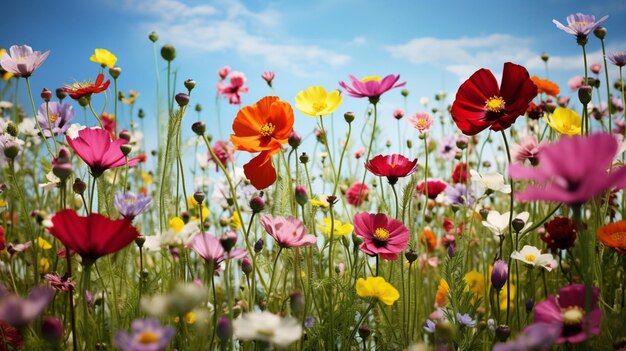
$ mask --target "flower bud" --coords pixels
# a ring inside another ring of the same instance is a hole
[[[20,147],[18,143],[12,140],[11,141],[7,141],[4,146],[4,155],[9,159],[15,159],[19,153],[20,151]]]
[[[454,243],[450,243],[447,249],[448,256],[452,258],[453,257],[456,255],[456,243],[452,242]]]
[[[532,311],[534,307],[534,299],[530,298],[526,301],[525,308],[526,306],[526,312],[528,313],[532,312]]]
[[[130,142],[131,138],[131,134],[126,130],[124,128],[123,130],[119,132],[118,136],[119,138],[127,141]]]
[[[293,315],[298,315],[304,311],[305,304],[304,301],[304,297],[301,291],[297,290],[294,290],[290,295],[290,307]]]
[[[192,79],[186,79],[184,83],[185,88],[190,92],[194,89],[196,85],[196,81]]]
[[[578,96],[580,101],[583,105],[587,105],[591,100],[592,98],[592,87],[589,85],[583,85],[579,88],[578,92]]]
[[[549,54],[545,52],[541,54],[541,57],[542,61],[547,62],[549,59]]]
[[[523,220],[519,218],[515,218],[512,222],[512,226],[515,232],[518,233],[524,228],[525,224],[524,220]]]
[[[508,267],[505,261],[499,259],[494,262],[491,277],[491,281],[492,285],[495,289],[499,291],[505,284],[507,280],[508,276]]]
[[[195,111],[197,112],[201,112],[202,110],[202,106],[200,104],[196,104],[195,107]]]
[[[126,156],[132,151],[132,146],[129,144],[122,144],[121,146],[120,144],[120,149],[123,155]]]
[[[301,206],[303,206],[308,202],[309,198],[308,193],[305,187],[301,185],[297,185],[295,188],[295,198],[297,203]]]
[[[45,102],[49,102],[52,97],[52,93],[49,89],[45,88],[44,88],[41,93],[41,97]]]
[[[218,320],[216,330],[216,334],[220,340],[223,344],[226,344],[231,337],[233,333],[233,331],[232,324],[228,316],[224,315]]]
[[[371,330],[367,324],[364,323],[359,326],[358,331],[359,336],[364,340],[366,340],[371,334]]]
[[[143,109],[140,108],[138,111],[138,116],[140,119],[145,117],[145,113]]]
[[[149,33],[149,37],[148,35],[150,41],[154,43],[158,40],[158,36],[156,32],[152,31],[153,32]]]
[[[206,130],[206,126],[204,122],[199,121],[192,124],[192,131],[197,134],[195,135],[201,136],[205,134]]]
[[[63,182],[72,174],[73,170],[73,168],[71,162],[64,162],[62,163],[58,162],[53,166],[52,171],[55,176],[56,176]]]
[[[52,344],[57,344],[63,339],[64,333],[64,329],[63,324],[57,317],[51,316],[44,319],[41,325],[41,330],[43,339]]]
[[[258,253],[262,251],[264,246],[264,242],[263,239],[260,239],[256,241],[254,245],[254,249],[255,253]]]
[[[466,136],[462,135],[461,137],[460,135],[456,141],[456,146],[460,149],[462,150],[468,147],[469,140]]]
[[[109,69],[109,74],[113,79],[117,79],[121,74],[122,73],[122,69],[119,67],[116,66]]]
[[[412,140],[408,139],[406,141],[407,148],[410,149],[412,148],[413,144]]]
[[[505,342],[507,340],[511,333],[511,328],[506,325],[501,325],[496,328],[495,332],[496,336],[496,339],[501,342]]]
[[[193,194],[194,201],[195,200],[198,204],[202,204],[205,198],[205,194],[203,192],[199,191],[198,191]]]
[[[410,250],[405,253],[405,257],[409,263],[410,264],[411,264],[418,259],[418,254],[412,249],[408,249]]]
[[[407,97],[409,94],[408,88],[407,90],[406,88],[401,90],[401,94],[403,97]]]
[[[61,102],[67,95],[67,93],[62,89],[64,88],[57,88],[55,91],[56,96]]]
[[[87,186],[88,185],[79,178],[75,178],[74,182],[72,187],[74,192],[80,195],[82,195],[86,189]]]
[[[189,102],[190,98],[189,95],[188,95],[184,93],[178,93],[177,95],[176,93],[175,99],[177,103],[180,107],[186,106]]]
[[[301,136],[294,131],[292,131],[288,139],[288,141],[289,145],[293,148],[297,148],[301,143]]]
[[[590,70],[595,74],[599,74],[602,68],[602,65],[598,64],[593,64],[590,66]]]
[[[226,252],[230,252],[235,245],[237,241],[237,236],[235,232],[229,231],[225,233],[220,237],[220,242],[223,248]]]
[[[602,40],[606,37],[607,31],[607,29],[603,27],[599,27],[594,30],[594,34],[598,39]]]
[[[258,213],[264,210],[265,206],[265,202],[262,197],[258,196],[254,196],[250,201],[249,203],[251,210],[252,208],[253,213]]]
[[[355,117],[354,112],[349,111],[349,112],[344,113],[344,120],[348,123],[350,123],[354,121]]]
[[[299,158],[300,162],[303,164],[304,164],[308,163],[309,159],[309,157],[304,151]]]
[[[88,106],[90,102],[90,98],[86,95],[85,96],[81,96],[78,100],[79,105],[82,107],[86,107]]]
[[[142,248],[145,243],[146,239],[146,237],[142,235],[139,235],[135,240],[135,245],[136,243],[137,247]]]
[[[241,268],[244,274],[249,275],[253,270],[252,262],[251,261],[248,257],[244,257],[241,262]]]
[[[17,137],[19,133],[19,129],[18,128],[13,122],[9,122],[6,127],[6,133],[13,137]]]
[[[161,49],[161,55],[163,59],[169,62],[174,60],[176,56],[176,52],[175,48],[171,45],[169,44],[165,44]]]

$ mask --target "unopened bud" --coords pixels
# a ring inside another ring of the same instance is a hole
[[[496,339],[501,342],[505,342],[509,337],[511,333],[511,328],[505,325],[501,325],[496,328],[495,333],[496,335]]]
[[[119,138],[125,140],[129,142],[131,139],[131,135],[128,131],[124,129],[125,130],[120,131],[119,135],[118,133]]]
[[[263,239],[260,239],[256,241],[254,245],[254,249],[255,253],[258,253],[263,250],[264,244],[264,243]]]
[[[189,92],[194,89],[196,85],[196,81],[192,79],[187,79],[186,81],[185,79],[184,85],[185,87]]]
[[[55,90],[56,96],[61,102],[67,95],[67,93],[62,89],[64,88],[58,88]]]
[[[299,158],[300,162],[303,164],[304,164],[308,163],[309,159],[309,157],[304,151]]]
[[[349,112],[344,113],[344,118],[347,123],[350,123],[354,121],[355,117],[354,112],[349,111]]]
[[[218,320],[216,330],[216,334],[224,346],[225,345],[231,337],[233,333],[233,330],[231,321],[229,317],[225,315],[226,316],[223,316]]]
[[[43,320],[41,326],[41,330],[43,339],[52,344],[57,344],[63,339],[64,333],[64,329],[63,324],[57,317],[51,316]]]
[[[121,74],[122,73],[122,69],[121,68],[116,66],[109,69],[109,74],[113,79],[117,79]]]
[[[149,33],[149,40],[153,42],[154,44],[158,39],[158,35],[157,33],[153,31],[154,32]]]
[[[244,257],[241,262],[241,267],[244,274],[248,275],[252,272],[253,268],[251,260],[247,257]]]
[[[289,145],[293,148],[297,148],[301,143],[301,139],[300,135],[295,132],[296,131],[292,131],[288,139],[288,141]]]
[[[18,143],[14,141],[10,141],[6,142],[4,146],[4,155],[9,159],[15,159],[19,153],[20,149],[20,147]]]
[[[199,121],[192,124],[192,131],[197,134],[195,135],[201,136],[205,134],[206,130],[206,126],[204,122]]]
[[[195,107],[195,111],[197,112],[201,112],[202,110],[202,106],[200,104],[196,104]]]
[[[405,257],[409,263],[410,264],[411,264],[418,259],[418,254],[412,249],[408,249],[410,250],[405,253]]]
[[[309,198],[307,191],[305,187],[301,185],[299,185],[295,187],[295,194],[296,202],[301,206],[303,206],[308,202]]]
[[[78,100],[78,102],[81,107],[87,107],[89,105],[90,101],[89,97],[85,95],[86,96],[81,96]]]
[[[135,240],[135,244],[140,248],[142,248],[146,240],[146,237],[142,235],[139,235]]]
[[[409,94],[409,93],[408,89],[403,89],[401,90],[401,94],[403,97],[407,97]]]
[[[367,324],[363,323],[360,327],[359,325],[358,332],[359,336],[364,340],[366,340],[371,334],[371,330]]]
[[[45,102],[49,102],[52,97],[52,93],[49,89],[45,88],[44,88],[41,93],[41,97]]]
[[[303,293],[298,290],[294,290],[290,295],[290,304],[291,310],[294,315],[298,315],[304,311],[305,303]]]
[[[541,59],[545,62],[547,62],[549,59],[549,54],[545,52],[541,54]]]
[[[123,155],[126,156],[132,151],[132,146],[129,144],[122,144],[121,146],[120,144],[120,149]]]
[[[578,96],[580,101],[583,105],[586,105],[591,101],[592,97],[592,87],[589,85],[584,85],[579,88],[578,92]]]
[[[178,93],[177,95],[176,93],[175,99],[177,103],[180,107],[186,106],[189,102],[190,98],[189,95],[188,95],[184,93]]]
[[[161,49],[161,55],[164,60],[168,61],[172,61],[174,60],[176,56],[176,52],[175,48],[171,45],[169,44],[165,44]]]
[[[198,191],[193,194],[194,201],[195,200],[198,204],[202,204],[205,198],[205,194],[203,192],[199,191]]]
[[[607,31],[607,29],[603,27],[599,27],[594,30],[594,34],[598,39],[602,40],[606,37]]]
[[[265,202],[262,197],[258,196],[254,196],[250,201],[249,203],[251,210],[252,208],[253,213],[258,213],[264,210],[265,206]]]
[[[143,118],[145,117],[145,113],[143,109],[140,108],[138,111],[138,116],[139,118]]]
[[[220,237],[220,242],[222,246],[222,247],[226,252],[230,252],[235,245],[237,241],[237,236],[235,232],[229,231],[225,233]]]
[[[86,189],[87,186],[88,185],[79,178],[75,178],[74,182],[72,187],[74,192],[80,195],[82,195]]]

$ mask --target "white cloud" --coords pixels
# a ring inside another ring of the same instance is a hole
[[[161,38],[178,46],[203,52],[231,51],[243,57],[264,59],[269,66],[280,66],[299,76],[307,76],[317,67],[344,65],[350,61],[350,56],[319,46],[300,43],[294,38],[289,38],[285,35],[279,36],[276,27],[280,20],[280,13],[271,9],[256,12],[249,9],[243,4],[237,1],[216,0],[213,5],[189,6],[178,0],[125,0],[126,8],[148,15],[152,18],[140,25],[146,30],[157,32]]]
[[[367,40],[364,36],[358,36],[352,39],[352,43],[356,45],[362,45],[366,44]]]

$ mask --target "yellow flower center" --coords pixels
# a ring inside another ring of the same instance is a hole
[[[584,315],[584,311],[580,307],[576,306],[571,306],[562,310],[562,314],[563,322],[566,326],[577,325],[581,323]]]
[[[572,21],[571,26],[585,26],[591,23],[592,22],[580,21],[578,22],[573,22]]]
[[[268,336],[273,336],[274,334],[274,330],[270,329],[258,329],[257,332],[259,335]]]
[[[124,201],[127,205],[133,205],[137,203],[137,199],[135,198],[125,198]]]
[[[504,110],[505,104],[505,102],[503,98],[498,96],[493,96],[488,99],[485,104],[485,107],[488,111],[493,112],[500,112]]]
[[[381,81],[381,77],[379,76],[369,76],[365,77],[362,77],[364,78],[360,79],[361,82],[376,81],[380,82]]]
[[[48,118],[51,123],[55,123],[58,120],[59,116],[58,114],[49,114]]]
[[[260,129],[260,134],[263,136],[271,136],[276,128],[277,127],[273,124],[268,122],[269,123],[265,123]]]
[[[327,106],[326,102],[323,102],[317,101],[313,103],[313,110],[317,113],[318,113],[325,110],[327,107]]]
[[[621,231],[617,231],[619,232],[614,232],[610,234],[611,240],[612,238],[615,242],[622,243],[625,241],[626,241],[626,233]]]
[[[142,344],[150,344],[155,342],[159,340],[159,336],[155,333],[151,331],[144,331],[140,333],[137,340]]]
[[[534,262],[536,258],[536,256],[531,254],[529,254],[525,256],[525,260],[530,262]]]
[[[377,240],[382,241],[387,241],[389,237],[389,231],[383,228],[377,228],[375,231],[374,236]]]

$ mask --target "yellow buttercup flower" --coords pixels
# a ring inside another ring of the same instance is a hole
[[[108,66],[109,68],[113,68],[117,60],[117,57],[109,51],[105,49],[101,48],[96,48],[93,55],[90,57],[90,61],[98,63],[104,66]]]
[[[242,225],[242,220],[240,215],[239,212],[234,212],[230,219],[229,224],[230,229],[234,231],[241,229]],[[204,212],[203,214],[203,219],[204,217]]]
[[[475,271],[469,271],[464,277],[466,284],[466,291],[471,290],[476,296],[480,297],[484,297],[485,293],[485,279],[483,274],[479,272]]]
[[[134,90],[130,90],[129,93],[129,97],[127,98],[122,98],[121,102],[124,104],[131,105],[133,105],[139,95],[139,93],[138,92]]]
[[[573,110],[565,108],[557,107],[549,119],[544,115],[544,118],[549,125],[560,134],[570,135],[576,135],[581,134],[581,126],[582,120],[578,113]]]
[[[149,173],[145,171],[141,171],[141,174],[142,180],[144,184],[148,184],[153,183],[153,176]]]
[[[389,283],[385,281],[385,279],[381,277],[369,277],[365,279],[361,278],[357,279],[356,288],[357,295],[361,297],[373,297],[377,299],[381,302],[387,305],[391,305],[400,298],[398,290]]]
[[[334,224],[333,231],[334,231],[333,236],[345,236],[351,234],[354,229],[353,225],[349,223],[343,223],[338,220],[334,220]],[[328,236],[330,236],[331,228],[331,223],[332,223],[330,218],[325,218],[322,220],[322,224],[318,224],[318,229],[323,233]]]
[[[52,248],[52,246],[48,241],[41,237],[38,237],[37,239],[37,243],[40,249],[41,248],[43,250],[47,250]]]
[[[342,97],[338,90],[334,90],[329,93],[321,86],[312,86],[307,89],[300,91],[295,98],[296,103],[295,107],[301,112],[309,116],[315,117],[320,116],[325,116],[335,111],[342,102]]]
[[[502,310],[506,310],[507,300],[507,289],[506,287],[502,289],[501,289],[499,293],[499,299],[500,309]],[[514,303],[516,294],[516,289],[515,285],[511,284],[510,285],[510,290],[509,307],[512,308],[516,305]]]
[[[38,265],[40,273],[47,273],[50,267],[50,263],[48,259],[46,258],[41,258],[39,261],[39,265]]]
[[[326,196],[322,196],[318,199],[312,198],[309,200],[312,206],[317,207],[328,208],[330,205],[328,201],[326,200]]]
[[[173,217],[168,223],[170,228],[176,233],[180,232],[180,231],[184,226],[185,224],[183,220],[179,217]]]

